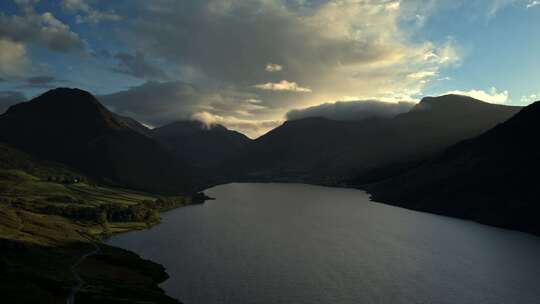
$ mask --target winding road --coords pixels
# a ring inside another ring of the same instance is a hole
[[[83,287],[85,283],[84,281],[77,272],[77,269],[79,265],[83,263],[85,259],[100,252],[100,248],[96,243],[92,242],[90,243],[95,247],[92,251],[87,253],[80,257],[78,261],[72,265],[70,269],[74,278],[76,279],[77,283],[75,286],[73,286],[67,299],[66,303],[69,304],[74,304],[75,302],[75,297],[78,291]]]

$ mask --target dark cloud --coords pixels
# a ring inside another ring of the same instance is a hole
[[[211,108],[206,112],[223,117],[227,115],[242,120],[281,120],[289,109],[310,106],[336,100],[362,99],[409,100],[420,92],[430,80],[437,76],[441,67],[456,61],[458,57],[451,42],[413,41],[411,33],[405,33],[399,23],[403,19],[401,6],[405,4],[397,0],[341,1],[305,0],[209,0],[187,1],[161,0],[148,1],[136,0],[129,28],[120,29],[121,36],[133,50],[139,50],[147,56],[141,59],[152,62],[147,58],[159,58],[167,62],[167,71],[186,82],[202,87],[212,86],[211,93],[224,100],[208,103],[208,89],[204,92],[201,104]],[[136,55],[126,56],[123,72],[144,79],[153,79],[145,72],[146,64],[138,72],[133,67]],[[245,110],[244,95],[259,100],[259,109]],[[408,14],[414,16],[417,9],[407,9]],[[241,97],[233,98],[229,92]]]
[[[117,14],[113,11],[103,11],[93,8],[87,1],[83,0],[62,0],[62,6],[65,11],[69,13],[76,14],[76,23],[92,23],[96,24],[102,21],[119,21],[123,18]]]
[[[154,54],[181,65],[194,68],[207,77],[241,87],[285,81],[297,83],[301,87],[312,88],[315,95],[321,92],[351,96],[375,95],[376,91],[387,92],[402,88],[399,81],[389,81],[398,78],[403,79],[403,75],[419,70],[424,65],[438,65],[425,60],[426,53],[438,53],[437,45],[409,45],[395,25],[399,15],[398,1],[317,1],[215,0],[181,1],[158,0],[144,3],[138,13],[141,18],[135,20],[135,29],[131,34],[131,41],[146,52]],[[265,68],[268,63],[279,63],[285,72],[270,76]],[[371,79],[360,72],[369,72],[374,69],[385,75]],[[420,80],[410,78],[419,86]]]
[[[91,52],[91,55],[96,58],[105,59],[110,59],[114,56],[107,50],[103,49],[102,50],[96,51]]]
[[[54,77],[55,76],[45,75],[39,75],[41,76],[36,76],[25,79],[23,84],[18,87],[21,88],[53,88],[59,84],[60,83],[64,83],[69,81],[64,80],[60,80]]]
[[[136,52],[134,55],[126,53],[117,53],[114,57],[118,62],[118,66],[113,69],[114,71],[136,77],[136,78],[154,80],[164,80],[168,78],[165,72],[159,68],[152,64],[147,60],[142,52]]]
[[[391,103],[372,100],[366,100],[364,101],[351,101],[345,102],[327,103],[316,106],[303,109],[297,109],[288,112],[286,116],[288,120],[293,120],[311,117],[323,117],[335,120],[360,120],[372,117],[390,118],[402,113],[408,112],[416,103],[408,102]]]
[[[177,120],[196,119],[209,123],[218,123],[247,134],[249,136],[254,137],[278,125],[280,121],[261,118],[266,109],[260,100],[254,99],[254,95],[236,91],[231,89],[227,90],[222,88],[200,87],[179,81],[171,82],[160,82],[150,81],[141,85],[116,93],[104,95],[98,97],[107,107],[118,114],[134,118],[144,123],[154,126],[160,126]],[[255,121],[253,117],[260,117]]]
[[[34,76],[36,77],[31,77],[25,80],[27,81],[28,85],[37,86],[49,85],[55,82],[56,81],[55,77],[51,76]]]
[[[19,0],[15,2],[17,3],[21,15],[7,15],[4,13],[0,13],[0,39],[7,39],[14,42],[29,43],[44,47],[54,51],[65,52],[84,49],[84,44],[79,35],[73,32],[68,25],[60,21],[51,12],[39,13],[35,11],[34,6],[37,1],[23,0]]]
[[[26,101],[26,97],[20,92],[14,91],[4,91],[0,92],[0,114],[5,112],[9,107],[15,104]]]
[[[155,82],[147,82],[139,86],[130,88],[123,91],[107,95],[100,96],[99,99],[112,110],[119,114],[132,117],[140,121],[154,126],[158,126],[179,119],[189,119],[196,110],[201,98],[200,92],[192,85],[181,82],[167,82],[163,83]]]

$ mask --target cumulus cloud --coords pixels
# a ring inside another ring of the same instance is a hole
[[[62,6],[67,12],[76,14],[76,23],[98,23],[102,21],[119,21],[123,18],[113,11],[101,11],[93,8],[84,0],[62,0]]]
[[[283,66],[282,66],[278,64],[272,63],[268,63],[265,68],[266,71],[269,72],[278,72],[283,70]]]
[[[47,48],[54,51],[65,52],[76,50],[83,50],[84,44],[79,35],[72,31],[69,26],[56,18],[52,13],[48,12],[40,14],[35,11],[34,6],[38,1],[26,0],[16,0],[21,15],[7,15],[4,13],[0,13],[0,39],[9,40],[18,43],[28,43]]]
[[[185,82],[150,82],[107,97],[118,111],[152,125],[158,125],[176,119],[189,117],[198,113],[208,113],[214,117],[227,118],[224,124],[229,127],[232,121],[281,121],[291,109],[308,107],[330,101],[343,100],[410,100],[431,81],[444,78],[444,70],[460,62],[460,53],[457,41],[450,37],[445,42],[413,39],[415,27],[402,26],[404,20],[414,19],[420,14],[427,18],[431,1],[411,2],[384,0],[297,1],[271,0],[211,0],[183,1],[161,0],[148,1],[136,0],[128,28],[122,28],[122,38],[131,49],[138,50],[145,55],[128,54],[118,59],[117,71],[147,80],[165,80],[149,58],[159,58],[168,64],[167,70],[170,77],[176,76]]]
[[[140,1],[142,6],[137,12],[138,18],[133,20],[135,27],[126,33],[127,40],[150,56],[156,56],[196,72],[202,79],[246,92],[252,92],[258,89],[259,99],[272,100],[271,108],[281,108],[281,114],[294,107],[315,105],[330,100],[339,100],[344,96],[359,96],[363,98],[379,98],[390,95],[398,96],[416,94],[434,77],[439,77],[441,70],[459,61],[459,52],[456,41],[450,38],[443,42],[409,40],[410,35],[400,23],[404,18],[416,15],[425,5],[413,6],[399,1],[378,0],[360,1],[354,0],[332,1],[228,0],[172,1],[168,0]],[[291,88],[287,83],[280,83],[284,79],[296,82],[298,87],[313,90],[312,94],[285,94],[275,88]],[[268,72],[275,67],[261,68],[273,63],[285,67],[279,73],[281,79],[275,79],[274,74]],[[433,71],[434,76],[427,75],[422,79],[406,76],[418,71]]]
[[[479,90],[472,90],[466,91],[456,90],[447,92],[441,95],[451,94],[462,95],[467,96],[487,102],[491,103],[500,104],[504,104],[510,101],[509,93],[507,90],[503,91],[498,91],[496,87],[492,87],[489,91]]]
[[[113,69],[114,71],[125,74],[130,75],[137,78],[155,80],[164,80],[168,78],[165,72],[148,61],[145,56],[142,52],[137,52],[133,55],[128,53],[122,53],[115,54],[114,58],[118,61],[118,66]]]
[[[9,107],[15,104],[26,101],[26,97],[21,93],[16,91],[0,91],[0,114],[4,113]]]
[[[360,101],[355,101],[328,103],[302,109],[296,109],[288,112],[286,116],[288,120],[294,120],[312,117],[322,117],[334,120],[361,120],[372,117],[386,118],[390,118],[402,113],[408,112],[416,103],[412,102],[403,102],[393,103],[374,100],[362,100]]]
[[[280,125],[283,121],[275,120],[259,120],[257,121],[242,119],[232,116],[222,116],[216,115],[206,112],[199,112],[192,115],[192,119],[202,122],[209,127],[218,124],[223,125],[232,130],[235,130],[240,132],[251,138],[255,138],[259,136]]]
[[[538,94],[533,94],[526,96],[522,96],[520,100],[522,104],[529,104],[538,101],[540,101],[540,93]]]
[[[27,56],[26,49],[23,44],[12,41],[8,39],[4,39],[0,38],[0,76],[8,78],[13,77],[20,77],[24,75],[29,71],[31,64],[30,60]]]
[[[277,83],[268,83],[260,84],[253,86],[255,87],[262,90],[275,91],[282,91],[297,92],[308,93],[313,91],[311,89],[299,86],[296,82],[290,82],[286,80],[283,80]]]

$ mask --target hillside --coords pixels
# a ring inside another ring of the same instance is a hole
[[[62,165],[40,160],[28,154],[5,145],[0,145],[0,250],[0,292],[7,303],[27,303],[39,298],[40,303],[65,303],[70,290],[76,284],[70,268],[82,255],[87,253],[95,246],[99,246],[99,252],[88,258],[78,271],[87,283],[77,296],[77,303],[118,303],[144,301],[164,303],[179,303],[165,295],[157,285],[168,277],[160,265],[142,259],[135,254],[100,243],[100,237],[136,229],[145,229],[159,222],[159,211],[190,204],[198,201],[191,197],[165,197],[129,190],[99,186],[89,182],[82,174]]]
[[[181,165],[155,140],[133,129],[133,124],[120,120],[103,106],[90,93],[76,89],[54,89],[28,102],[21,103],[10,107],[6,113],[0,116],[0,141],[43,159],[61,163],[78,170],[99,181],[137,189],[166,193],[179,193],[191,191],[195,188],[188,177],[193,173],[187,165]]]
[[[214,166],[232,155],[245,145],[251,141],[248,137],[238,132],[230,130],[221,125],[213,125],[207,126],[201,122],[197,121],[179,121],[151,130],[150,135],[159,140],[167,146],[180,161],[191,164],[197,167],[208,168]]]
[[[367,186],[377,200],[409,208],[469,219],[493,225],[540,234],[540,222],[538,222],[540,191],[535,181],[540,168],[540,143],[536,140],[540,127],[540,101],[529,106],[507,121],[475,138],[461,142],[447,149],[444,153],[412,171],[386,181]]]
[[[393,166],[397,169],[384,172],[384,176],[394,174],[427,157],[461,140],[476,136],[509,118],[520,110],[520,108],[490,104],[471,98],[457,95],[425,98],[410,111],[392,118],[370,118],[358,121],[338,121],[321,118],[308,118],[286,122],[281,126],[248,144],[222,165],[227,175],[235,175],[237,179],[305,181],[319,183],[334,184],[344,180],[361,180],[369,174],[372,179],[381,178],[380,174],[373,175],[373,171],[383,167]]]

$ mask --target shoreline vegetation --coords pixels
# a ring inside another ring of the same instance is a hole
[[[76,292],[75,303],[180,303],[165,294],[157,285],[169,278],[162,265],[141,258],[137,254],[105,244],[102,240],[119,233],[150,228],[160,222],[160,212],[203,202],[207,197],[201,193],[190,196],[160,196],[129,190],[98,186],[82,177],[70,178],[65,170],[55,178],[45,177],[51,170],[34,171],[34,175],[18,169],[0,169],[0,260],[0,292],[3,296],[3,303],[30,303],[39,298],[41,303],[65,303],[75,286],[83,282]],[[100,250],[90,255],[87,254],[95,249],[94,244],[98,245]],[[84,261],[78,265],[77,261],[86,255]],[[51,167],[38,166],[47,169]]]

